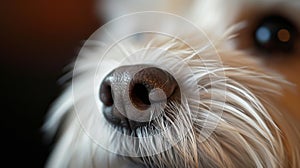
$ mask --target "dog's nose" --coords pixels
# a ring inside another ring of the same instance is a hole
[[[103,104],[103,113],[107,121],[114,125],[125,127],[131,130],[134,130],[139,127],[144,126],[150,123],[153,116],[153,114],[148,114],[154,111],[153,110],[149,110],[154,104],[167,103],[171,101],[178,101],[180,97],[180,91],[177,83],[173,76],[165,70],[147,65],[135,65],[131,66],[124,66],[116,68],[105,77],[100,87],[100,99]],[[164,111],[164,109],[158,109],[158,111]],[[162,105],[158,107],[164,108]]]

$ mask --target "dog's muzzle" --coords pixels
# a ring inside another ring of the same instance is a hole
[[[115,126],[123,127],[131,131],[133,131],[140,127],[149,125],[156,117],[162,117],[167,113],[166,106],[172,102],[179,102],[180,98],[180,90],[178,84],[172,75],[166,71],[156,67],[148,65],[133,65],[131,66],[122,66],[115,69],[108,74],[104,79],[100,87],[100,99],[103,104],[103,114],[107,121]]]

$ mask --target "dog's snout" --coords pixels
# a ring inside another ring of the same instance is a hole
[[[139,112],[140,114],[146,116],[150,114],[143,114],[149,112],[152,105],[167,103],[170,101],[175,101],[179,100],[180,94],[179,88],[177,82],[171,74],[164,70],[152,66],[146,65],[134,65],[132,66],[125,66],[119,67],[115,69],[106,76],[103,81],[100,88],[100,99],[104,105],[103,110],[105,118],[112,124],[125,127],[129,127],[131,130],[141,126],[147,125],[151,121],[150,117],[148,121],[137,121],[133,120],[128,115],[132,112],[127,109],[123,107],[129,103],[131,104],[132,108]],[[164,111],[164,109],[160,109],[160,111]]]

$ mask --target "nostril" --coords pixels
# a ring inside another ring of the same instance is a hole
[[[131,92],[130,90],[129,94],[130,92],[130,96],[129,96],[134,105],[138,106],[138,108],[145,109],[147,109],[151,104],[149,98],[149,92],[147,88],[144,84],[138,83],[133,85]]]
[[[145,67],[134,74],[132,79],[129,85],[129,97],[132,104],[138,109],[143,111],[148,109],[151,107],[152,103],[156,105],[160,104],[168,101],[168,100],[172,101],[178,96],[173,96],[175,93],[177,87],[178,89],[178,85],[176,81],[173,76],[166,71],[159,68],[153,67]]]
[[[113,99],[111,85],[110,86],[109,82],[105,81],[101,84],[100,91],[100,99],[106,107],[107,106],[112,106],[114,102]]]

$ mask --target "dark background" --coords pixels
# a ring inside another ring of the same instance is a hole
[[[45,115],[51,103],[59,94],[63,88],[56,82],[64,72],[63,70],[66,65],[76,57],[83,43],[101,24],[100,18],[96,15],[96,2],[92,0],[8,0],[0,2],[0,42],[1,108],[1,147],[0,151],[2,160],[0,164],[4,165],[8,163],[8,167],[43,167],[47,157],[52,148],[53,142],[45,143],[41,130],[41,126],[45,120]]]

